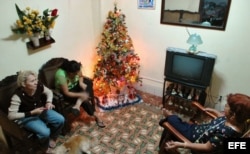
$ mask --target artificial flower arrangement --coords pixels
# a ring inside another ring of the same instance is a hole
[[[55,19],[59,16],[57,14],[58,10],[56,9],[51,10],[47,9],[43,11],[43,14],[42,19],[43,23],[47,30],[52,29],[50,28],[54,28],[55,23]]]
[[[43,11],[43,15],[39,15],[39,11],[30,9],[30,7],[26,7],[26,9],[22,11],[18,6],[19,5],[15,4],[16,10],[19,18],[16,22],[15,26],[12,29],[13,32],[19,34],[26,34],[29,36],[36,34],[46,33],[50,28],[54,28],[55,23],[55,19],[59,16],[57,14],[58,10],[56,9],[51,10],[47,9]]]

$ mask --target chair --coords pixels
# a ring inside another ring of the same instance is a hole
[[[160,146],[159,154],[166,154],[166,153],[170,154],[171,153],[178,154],[181,153],[177,150],[170,151],[166,152],[164,148],[165,146],[165,142],[171,140],[175,140],[177,141],[190,143],[192,141],[190,141],[178,131],[169,123],[167,122],[163,122],[161,126],[165,129],[169,130],[168,131],[168,133],[161,137],[165,137],[161,141],[159,146]],[[216,118],[216,115],[213,114],[204,110],[206,109],[199,103],[195,101],[193,101],[192,104],[193,107],[197,109],[198,117],[199,115],[199,120],[201,120],[204,122],[211,120]],[[241,137],[245,137],[249,138],[250,136],[250,127],[248,124],[245,129],[245,132],[243,136]],[[221,151],[215,152],[209,152],[207,153],[214,154],[221,154]],[[200,152],[195,151],[191,151],[192,154],[200,154]],[[194,118],[192,116],[191,121],[192,122],[196,122]]]
[[[54,105],[56,106],[56,110],[60,113],[65,117],[65,126],[63,130],[63,134],[65,134],[70,131],[71,127],[71,122],[69,114],[73,105],[72,103],[65,101],[62,94],[56,90],[55,89],[55,74],[57,70],[61,65],[66,58],[60,57],[56,57],[58,58],[53,58],[48,61],[43,65],[42,66],[39,71],[39,80],[43,83],[49,88],[53,91],[54,95],[55,102],[58,102]],[[91,99],[91,102],[95,104],[95,103],[99,102],[99,99],[97,97],[93,97],[95,98]],[[92,80],[90,78],[86,77],[84,77],[84,80],[92,84]]]
[[[11,153],[24,153],[31,154],[35,153],[39,151],[41,152],[45,149],[41,149],[38,140],[34,134],[30,132],[25,129],[20,125],[14,121],[9,120],[7,116],[8,114],[8,108],[10,105],[10,101],[13,94],[13,93],[17,87],[16,81],[17,77],[17,75],[10,75],[5,78],[1,81],[0,82],[0,125],[1,127],[9,149],[7,150]]]

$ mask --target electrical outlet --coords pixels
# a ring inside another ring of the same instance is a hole
[[[219,96],[218,101],[221,102],[222,102],[222,96]]]

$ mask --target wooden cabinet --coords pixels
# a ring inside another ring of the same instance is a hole
[[[166,52],[166,57],[164,74],[165,78],[164,77],[163,94],[163,98],[162,102],[164,107],[181,113],[189,115],[194,113],[191,104],[192,101],[196,101],[202,105],[204,105],[206,100],[206,89],[210,86],[210,82],[212,77],[213,70],[215,62],[216,56],[208,53],[199,51],[197,54],[189,54],[186,50],[178,48],[169,47]]]
[[[163,107],[178,113],[193,117],[195,114],[196,110],[194,110],[191,104],[192,101],[196,101],[203,105],[205,104],[207,94],[206,93],[206,89],[189,86],[187,85],[174,82],[171,82],[165,79],[164,81],[163,90],[163,95],[162,99]]]

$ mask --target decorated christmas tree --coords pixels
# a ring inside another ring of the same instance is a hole
[[[94,68],[94,89],[95,95],[99,97],[102,105],[109,107],[113,107],[119,105],[133,102],[134,99],[136,99],[136,95],[134,87],[136,83],[141,83],[139,75],[139,71],[140,67],[139,63],[140,59],[138,55],[134,52],[134,48],[130,36],[128,35],[127,28],[125,25],[125,15],[121,13],[121,10],[118,10],[115,3],[114,11],[109,11],[106,23],[105,22],[101,40],[97,47],[97,51],[98,59],[97,63]]]

